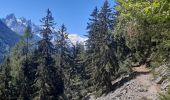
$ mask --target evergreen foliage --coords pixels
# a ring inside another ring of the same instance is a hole
[[[43,39],[38,42],[38,51],[37,49],[38,57],[38,61],[39,65],[36,67],[38,67],[37,74],[37,81],[36,83],[39,90],[37,93],[38,93],[38,98],[41,100],[54,100],[59,98],[59,96],[63,94],[64,90],[64,84],[61,75],[61,73],[58,66],[56,66],[54,59],[53,57],[52,59],[53,49],[54,47],[50,40],[51,40],[50,34],[51,36],[52,32],[52,29],[54,24],[52,14],[50,10],[48,8],[46,17],[42,18],[41,22],[43,23],[41,33],[43,37]]]
[[[12,81],[12,77],[10,71],[11,73],[11,69],[10,60],[8,57],[5,61],[5,62],[1,67],[1,74],[0,79],[1,77],[0,88],[0,99],[5,100],[7,100],[16,99],[15,94],[14,90],[15,91]]]
[[[98,92],[100,94],[111,91],[113,87],[112,86],[112,80],[114,76],[115,78],[117,71],[118,73],[119,67],[118,60],[115,53],[116,53],[116,45],[114,44],[114,40],[112,37],[111,31],[113,30],[114,22],[116,14],[114,13],[112,13],[112,11],[109,7],[108,1],[105,1],[104,4],[99,12],[98,12],[97,8],[95,8],[91,15],[92,17],[92,19],[90,19],[90,24],[89,22],[87,29],[88,27],[89,33],[87,43],[87,53],[88,51],[87,62],[89,67],[88,71],[89,70],[93,71],[91,75],[92,81],[92,85],[96,84],[95,85],[94,87],[97,93]]]

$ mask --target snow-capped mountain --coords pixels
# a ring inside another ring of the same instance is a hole
[[[20,35],[23,35],[25,29],[29,24],[32,28],[32,32],[34,32],[38,34],[38,32],[40,29],[41,28],[30,21],[32,20],[28,20],[23,17],[17,18],[14,14],[10,14],[6,16],[7,17],[2,19],[2,20],[9,28],[15,32]]]
[[[30,21],[32,20],[28,20],[23,17],[18,18],[18,16],[17,18],[14,14],[10,14],[6,16],[7,17],[2,19],[2,20],[9,28],[15,32],[20,35],[23,35],[25,29],[29,24],[32,28],[32,32],[34,32],[34,39],[38,39],[41,38],[40,33],[39,35],[39,31],[41,28],[37,25],[32,22]],[[70,39],[73,44],[77,44],[75,43],[78,42],[84,44],[85,40],[86,40],[88,39],[80,36],[81,35],[75,34],[69,34],[68,38]],[[57,29],[52,30],[55,32],[57,32]]]
[[[20,35],[18,35],[9,28],[0,20],[0,64],[2,62],[5,56],[5,55],[9,53],[11,47],[13,47],[16,43],[17,42],[18,42],[20,37],[18,36]]]
[[[70,39],[74,45],[78,42],[82,44],[85,44],[85,41],[88,39],[85,37],[83,37],[77,34],[69,34],[68,37]]]

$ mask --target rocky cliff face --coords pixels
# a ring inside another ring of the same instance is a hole
[[[8,15],[4,18],[2,18],[3,23],[5,23],[7,27],[8,27],[13,31],[19,35],[22,36],[23,35],[25,30],[28,25],[31,26],[32,30],[33,34],[34,32],[33,36],[33,40],[35,41],[40,39],[40,33],[39,35],[40,27],[39,26],[34,24],[31,20],[27,20],[26,18],[22,17],[19,18],[17,17],[13,14],[10,14]]]
[[[15,45],[15,43],[19,40],[19,36],[9,28],[0,20],[0,61],[1,63],[4,58],[6,54],[8,54],[9,51],[11,47]]]
[[[32,22],[30,21],[32,20],[28,20],[23,17],[17,18],[14,14],[10,14],[5,17],[7,18],[3,18],[2,21],[13,31],[20,35],[23,35],[24,33],[24,31],[28,25],[32,27],[32,31],[36,33],[34,34],[38,34],[40,29],[40,27],[39,27]]]

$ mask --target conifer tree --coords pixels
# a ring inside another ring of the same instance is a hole
[[[112,90],[112,77],[115,76],[119,69],[118,59],[117,58],[114,49],[114,41],[112,38],[111,31],[113,30],[114,20],[114,15],[109,7],[108,1],[105,1],[103,6],[98,14],[94,16],[94,20],[97,15],[97,17],[98,21],[92,21],[93,25],[92,23],[90,27],[92,31],[93,30],[91,34],[89,31],[90,36],[94,36],[93,34],[96,34],[95,37],[91,39],[93,40],[94,42],[93,53],[91,53],[91,54],[93,58],[89,61],[91,61],[91,65],[94,66],[94,70],[92,71],[95,71],[93,75],[92,76],[94,80],[95,88],[98,93],[101,94],[104,92],[108,92]],[[93,24],[97,25],[96,26],[96,28],[94,28]],[[97,28],[97,32],[93,32],[94,31],[96,30]],[[96,12],[96,10],[95,9],[93,13]],[[87,42],[90,44],[92,44],[93,43]],[[91,38],[91,37],[89,38],[90,40]]]
[[[37,84],[39,89],[38,94],[38,99],[41,100],[57,100],[62,93],[63,95],[64,89],[64,84],[62,79],[61,76],[58,66],[55,65],[55,62],[53,58],[52,57],[53,49],[53,45],[50,40],[52,40],[51,39],[50,35],[52,34],[52,30],[54,23],[51,11],[48,8],[46,17],[42,18],[41,22],[43,23],[41,33],[43,38],[38,43],[38,52],[39,62],[38,71]]]
[[[21,61],[21,66],[20,64],[21,69],[19,73],[20,75],[19,74],[19,79],[18,81],[20,82],[19,86],[20,94],[18,99],[21,100],[30,100],[32,99],[35,92],[35,87],[36,71],[37,69],[35,61],[31,60],[34,59],[32,55],[31,49],[29,48],[33,48],[31,46],[31,42],[32,36],[31,27],[29,26],[27,26],[26,30],[25,28],[25,33],[23,37],[23,41],[25,41],[25,44],[23,49],[24,55],[22,56],[26,57]]]
[[[60,70],[62,74],[62,77],[64,81],[65,91],[66,96],[67,94],[67,98],[71,98],[72,93],[70,89],[71,81],[72,77],[72,73],[74,65],[74,60],[73,56],[74,56],[71,50],[70,43],[68,37],[67,29],[66,28],[64,24],[63,24],[59,30],[56,34],[58,37],[58,39],[56,39],[55,44],[56,49],[58,49],[58,52],[56,58],[58,58],[57,62],[58,62],[59,65],[61,70]]]
[[[1,77],[0,86],[0,99],[5,100],[17,100],[19,95],[19,91],[17,90],[19,90],[15,82],[15,78],[12,74],[12,65],[11,61],[9,57],[7,57],[4,62],[1,66],[0,79]]]
[[[12,87],[13,89],[12,84],[12,80],[11,71],[10,60],[8,57],[4,62],[4,63],[1,67],[1,85],[0,83],[1,87],[0,90],[1,95],[0,93],[0,99],[7,100],[14,99],[13,95],[14,96],[12,93],[13,90]]]
[[[91,18],[89,19],[90,21],[88,24],[87,29],[89,34],[88,35],[87,34],[88,38],[86,45],[87,49],[86,51],[85,64],[86,68],[85,69],[88,82],[86,82],[90,85],[94,85],[92,83],[92,81],[94,81],[92,77],[93,77],[92,73],[93,74],[92,70],[94,70],[95,63],[94,62],[95,58],[99,55],[96,55],[99,49],[98,42],[99,25],[98,15],[98,11],[97,6],[93,11],[91,15]]]
[[[86,90],[87,82],[86,80],[88,79],[86,73],[85,67],[86,69],[86,67],[84,63],[86,62],[84,62],[85,56],[85,48],[84,44],[80,43],[82,42],[77,42],[75,46],[74,47],[74,68],[72,74],[73,78],[72,85],[73,97],[74,97],[73,99],[79,100],[84,98],[87,95],[88,91]]]
[[[9,60],[8,65],[12,66],[11,67],[11,69],[10,73],[12,77],[11,79],[12,83],[13,90],[12,90],[14,97],[13,95],[13,99],[20,99],[20,100],[24,99],[24,92],[26,95],[27,89],[22,88],[26,86],[23,86],[27,84],[28,83],[24,81],[26,77],[28,77],[30,74],[25,75],[24,72],[25,71],[28,73],[31,73],[28,70],[24,70],[24,68],[28,69],[27,64],[25,65],[24,63],[28,63],[27,60],[26,60],[30,52],[29,51],[30,45],[31,35],[31,29],[28,25],[27,31],[30,31],[30,32],[25,32],[24,36],[21,39],[16,45],[13,49],[10,55],[9,56]],[[4,64],[6,62],[5,60]],[[27,96],[25,96],[25,97],[29,97]],[[29,95],[28,92],[27,94]]]
[[[98,14],[98,8],[96,7],[92,13],[91,16],[93,18],[88,19],[91,21],[89,22],[87,27],[88,31],[89,35],[88,33],[87,47],[87,51],[90,52],[94,52],[91,50],[94,50],[94,43],[98,42],[97,41],[96,39],[98,36],[98,30],[99,32],[98,28],[99,29]]]
[[[74,53],[75,53],[74,57],[75,63],[75,67],[74,74],[81,74],[82,78],[83,77],[85,76],[85,72],[83,71],[85,71],[83,63],[84,63],[83,60],[84,62],[85,54],[85,46],[81,43],[77,42],[75,46]]]

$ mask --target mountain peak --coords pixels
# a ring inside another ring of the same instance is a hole
[[[29,24],[32,28],[33,33],[34,32],[41,29],[39,28],[41,27],[36,26],[35,24],[30,21],[32,20],[27,20],[26,18],[22,17],[17,17],[13,14],[10,14],[6,16],[7,17],[2,19],[5,24],[12,30],[18,34],[21,35],[25,34],[24,33],[24,31]]]
[[[16,19],[15,14],[11,13],[12,14],[8,14],[5,19]]]

